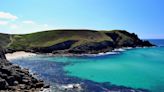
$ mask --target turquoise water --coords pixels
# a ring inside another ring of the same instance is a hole
[[[71,64],[64,67],[64,70],[69,72],[67,74],[70,76],[75,76],[83,79],[87,79],[92,80],[96,82],[110,82],[113,84],[126,86],[136,88],[143,88],[151,90],[153,92],[164,92],[164,47],[158,47],[154,48],[141,48],[129,50],[121,53],[122,54],[116,55],[108,55],[104,56],[88,57],[53,57],[49,58],[49,61],[66,62],[72,63]]]
[[[84,56],[78,57],[74,56],[70,57],[64,56],[41,56],[25,59],[15,60],[15,63],[24,66],[28,67],[30,69],[35,71],[42,76],[49,80],[53,82],[56,82],[56,80],[64,78],[63,77],[62,73],[67,70],[66,75],[67,74],[66,78],[67,80],[68,76],[77,77],[81,79],[91,80],[95,82],[103,83],[104,82],[109,82],[116,85],[120,85],[135,88],[140,88],[147,89],[153,92],[164,92],[164,47],[156,47],[152,48],[140,48],[128,50],[115,55],[92,56]],[[164,43],[164,40],[153,40],[152,42],[159,45],[160,46],[164,46],[163,41]],[[62,65],[59,63],[63,63],[67,65]],[[64,66],[64,70],[63,72],[63,68]],[[64,79],[61,81],[65,81]]]

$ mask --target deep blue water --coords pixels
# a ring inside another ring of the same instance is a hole
[[[148,39],[150,42],[158,46],[164,46],[164,39]]]

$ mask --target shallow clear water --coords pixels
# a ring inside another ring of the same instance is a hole
[[[116,85],[121,85],[129,87],[138,88],[142,88],[150,90],[153,92],[164,92],[164,47],[156,47],[152,48],[140,48],[128,50],[119,54],[115,55],[94,56],[69,57],[64,56],[48,57],[50,56],[35,57],[21,60],[19,59],[13,62],[23,66],[26,66],[32,70],[38,73],[42,76],[53,82],[56,82],[55,78],[59,79],[62,78],[61,74],[57,73],[59,72],[58,70],[63,69],[63,68],[60,67],[64,67],[64,70],[68,76],[78,77],[78,78],[90,80],[101,83],[102,82],[109,82]],[[60,64],[61,63],[66,63],[66,65],[59,66]],[[161,42],[157,41],[155,42],[157,42],[161,44]],[[23,60],[24,62],[21,61]],[[58,66],[59,68],[56,67]]]
[[[123,52],[121,54],[117,55],[98,56],[96,57],[86,57],[72,58],[74,63],[71,65],[66,66],[64,69],[69,72],[68,75],[72,76],[76,76],[81,78],[86,79],[92,80],[98,82],[111,82],[112,84],[121,85],[127,86],[135,88],[143,88],[148,89],[154,92],[164,92],[164,70],[163,72],[164,66],[164,50],[163,46],[158,48],[149,48],[135,49]],[[67,62],[72,61],[69,57]]]

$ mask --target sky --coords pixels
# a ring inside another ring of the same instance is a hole
[[[21,34],[47,30],[54,29],[84,29],[105,30],[109,30],[118,29],[125,30],[136,33],[140,38],[147,39],[153,38],[160,39],[164,39],[164,0],[0,0],[0,33]]]

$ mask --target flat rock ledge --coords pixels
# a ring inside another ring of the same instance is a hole
[[[41,91],[41,89],[50,87],[48,86],[43,84],[45,83],[41,80],[39,80],[34,77],[30,74],[28,69],[23,69],[17,65],[14,65],[10,62],[4,59],[0,59],[0,92],[37,92]]]

